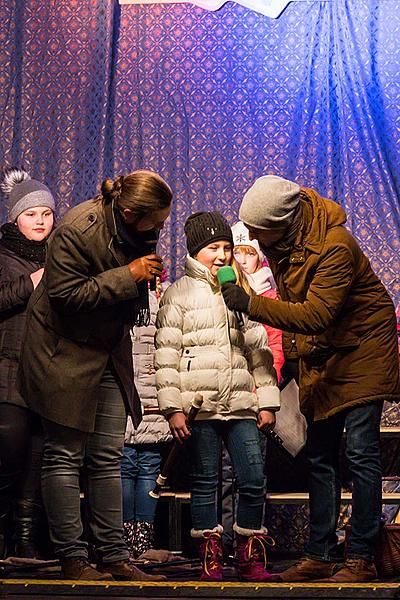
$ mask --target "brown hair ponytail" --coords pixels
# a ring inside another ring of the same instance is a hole
[[[150,212],[168,207],[171,203],[172,199],[172,192],[170,188],[163,178],[157,174],[153,172],[145,170],[139,170],[125,176],[120,176],[114,181],[110,179],[104,180],[101,187],[101,192],[106,204],[114,201],[117,207],[121,210],[128,209],[139,217],[147,214]]]

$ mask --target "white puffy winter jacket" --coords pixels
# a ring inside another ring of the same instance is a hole
[[[245,326],[240,329],[233,312],[227,309],[220,290],[208,268],[188,255],[186,262],[186,274],[167,289],[161,300],[156,323],[156,352],[155,359],[157,392],[159,407],[164,414],[179,411],[188,412],[192,401],[197,391],[203,395],[203,404],[197,419],[255,418],[261,408],[278,410],[280,405],[279,393],[272,354],[268,346],[267,334],[263,326],[245,318]]]

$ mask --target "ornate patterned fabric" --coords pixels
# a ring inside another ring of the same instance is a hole
[[[2,165],[23,165],[35,177],[46,182],[57,197],[61,212],[96,193],[103,178],[143,166],[160,172],[174,188],[175,198],[172,216],[162,235],[161,248],[172,280],[182,273],[184,249],[183,224],[190,211],[217,208],[233,223],[243,194],[258,175],[270,173],[293,179],[341,202],[349,215],[348,224],[397,303],[400,299],[399,205],[400,103],[400,0],[306,1],[289,3],[278,19],[272,19],[230,1],[217,12],[209,12],[189,4],[121,5],[105,0],[61,0],[54,2],[9,0],[0,5],[0,111],[1,123],[0,156]]]
[[[238,0],[237,3],[242,5],[255,11],[270,17],[278,17],[290,1],[290,0]],[[191,0],[190,3],[208,10],[218,10],[224,5],[227,0]],[[188,0],[119,0],[119,4],[131,4],[178,3],[186,2]],[[293,1],[306,1],[304,0],[291,0]],[[315,2],[320,0],[311,0]]]
[[[266,524],[268,528],[268,532],[275,541],[275,546],[273,551],[282,552],[302,552],[305,542],[308,538],[309,532],[309,508],[308,504],[295,505],[291,504],[267,504],[267,519]]]
[[[160,253],[165,257],[170,281],[182,274],[185,251],[183,225],[189,213],[199,210],[220,210],[232,224],[237,221],[238,207],[245,191],[261,174],[279,174],[341,202],[348,214],[348,224],[397,304],[400,300],[400,180],[400,0],[344,0],[291,2],[276,20],[229,1],[214,13],[189,4],[120,5],[114,0],[9,0],[0,4],[0,165],[22,165],[37,179],[43,180],[55,194],[61,214],[73,205],[98,193],[102,179],[144,167],[160,172],[172,186],[175,196],[172,214],[160,241]],[[270,507],[269,525],[280,549],[301,549],[307,533],[308,506]],[[385,410],[385,425],[400,423],[399,405],[392,405]]]

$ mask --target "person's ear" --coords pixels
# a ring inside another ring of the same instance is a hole
[[[126,224],[131,224],[134,222],[135,218],[135,216],[132,210],[128,208],[126,208],[122,210],[121,213]]]

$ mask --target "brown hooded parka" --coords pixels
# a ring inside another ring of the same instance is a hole
[[[303,411],[313,414],[315,420],[321,420],[351,406],[379,400],[400,401],[400,395],[395,313],[392,302],[386,290],[373,271],[368,260],[353,237],[344,226],[347,217],[339,204],[321,197],[314,190],[302,188],[301,193],[302,223],[291,254],[279,262],[269,261],[281,299],[275,300],[260,296],[252,297],[249,317],[291,333],[284,333],[285,356],[300,357],[300,400]]]

